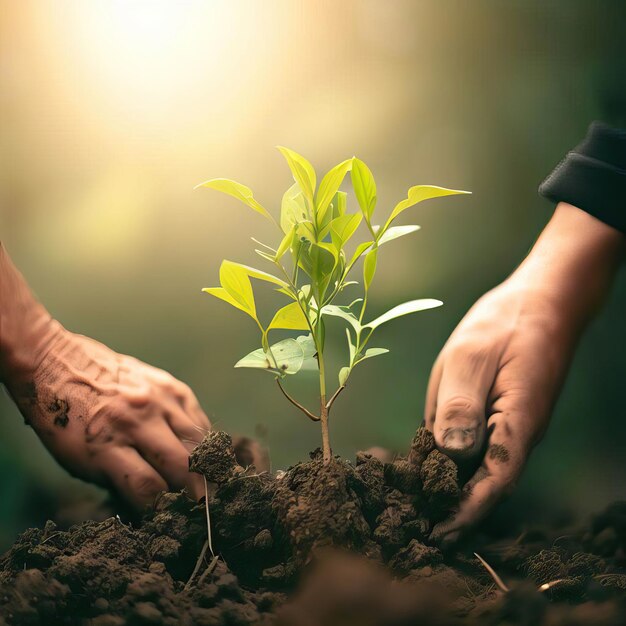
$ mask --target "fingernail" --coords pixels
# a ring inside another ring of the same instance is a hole
[[[451,428],[446,430],[443,435],[443,446],[446,452],[462,455],[473,453],[476,445],[476,430],[473,426],[466,428]]]

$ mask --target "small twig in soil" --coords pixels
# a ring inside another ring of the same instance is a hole
[[[208,540],[206,540],[203,545],[203,547],[200,554],[193,571],[192,572],[190,577],[185,585],[184,589],[185,591],[189,589],[193,580],[198,572],[203,561],[209,544]]]
[[[53,538],[62,534],[61,530],[57,532],[53,533],[41,542],[39,545],[43,545],[45,543],[49,540]]]
[[[203,475],[204,480],[205,492],[205,504],[207,524],[207,542],[212,556],[215,556],[212,544],[212,536],[211,527],[209,506],[209,502],[208,485],[206,477]]]
[[[562,579],[557,579],[543,584],[538,587],[538,592],[543,592],[547,591],[554,586],[564,581],[566,579],[560,578]]]
[[[315,415],[293,398],[288,393],[284,388],[278,378],[275,379],[281,391],[288,401],[291,403],[304,413],[310,419],[315,422],[320,421],[320,417]]]
[[[478,554],[474,553],[476,557],[487,571],[490,575],[499,589],[503,592],[508,593],[509,589],[492,567]]]
[[[184,588],[184,590],[189,589],[203,562],[208,548],[215,562],[218,557],[214,554],[212,543],[212,539],[209,504],[208,483],[205,476],[204,478],[205,496],[205,504],[207,527],[207,539],[204,543],[201,551],[193,571]]]

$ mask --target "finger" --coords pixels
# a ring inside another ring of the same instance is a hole
[[[441,355],[439,356],[433,366],[430,375],[426,395],[424,418],[425,424],[427,429],[433,431],[437,405],[437,396],[443,368],[442,363],[443,363]]]
[[[435,417],[433,431],[436,443],[440,450],[456,460],[464,460],[476,458],[482,449],[486,432],[486,422],[485,409],[488,395],[496,374],[496,364],[487,350],[464,346],[448,351],[437,392]]]
[[[198,500],[204,494],[204,483],[202,477],[189,471],[188,459],[189,453],[181,441],[164,420],[151,424],[149,428],[138,429],[134,434],[134,446],[145,460],[158,472],[172,490],[178,490],[185,487],[189,489],[192,495]]]
[[[170,428],[184,445],[189,453],[203,438],[211,429],[209,419],[202,412],[203,419],[198,416],[194,419],[176,403],[172,403],[170,409],[165,414],[165,419]]]
[[[531,442],[526,433],[521,432],[524,421],[523,416],[515,412],[493,414],[489,421],[489,443],[482,464],[472,478],[468,481],[463,490],[463,495],[458,512],[449,519],[435,526],[431,534],[433,540],[445,544],[453,543],[464,532],[481,520],[501,498],[511,493],[522,471],[531,448]]]
[[[135,449],[128,446],[118,447],[113,445],[102,455],[99,466],[107,481],[111,483],[117,492],[132,506],[139,510],[151,506],[159,493],[167,490],[167,484],[159,474]]]

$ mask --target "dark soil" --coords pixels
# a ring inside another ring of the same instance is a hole
[[[49,521],[44,528],[25,531],[0,561],[0,624],[112,626],[132,625],[293,625],[297,626],[438,624],[558,626],[626,624],[626,503],[616,503],[595,518],[586,530],[533,530],[508,540],[473,540],[471,548],[444,553],[428,538],[433,525],[453,512],[463,494],[454,462],[436,450],[430,432],[419,428],[407,457],[386,463],[360,452],[354,465],[338,458],[324,466],[319,452],[275,477],[239,465],[228,434],[211,432],[190,456],[190,468],[207,477],[213,555],[207,541],[207,512],[204,501],[197,505],[183,493],[163,493],[150,513],[134,527],[114,516],[102,522],[86,522],[62,531]],[[509,591],[502,591],[474,555],[475,549],[503,579]]]

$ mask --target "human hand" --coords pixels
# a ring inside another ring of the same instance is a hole
[[[432,538],[447,543],[455,541],[461,533],[481,519],[501,497],[512,491],[532,449],[544,433],[575,348],[580,333],[608,290],[614,272],[623,254],[623,235],[576,208],[562,203],[527,259],[510,278],[480,299],[460,323],[444,347],[434,366],[428,388],[425,414],[427,427],[433,431],[438,448],[461,463],[475,461],[482,456],[482,464],[465,486],[459,510],[450,518],[433,528]]]
[[[12,367],[7,386],[24,417],[56,459],[74,476],[113,488],[137,509],[149,505],[161,490],[186,488],[197,498],[204,494],[204,484],[201,477],[188,471],[188,456],[190,449],[210,429],[210,423],[190,389],[165,371],[150,366],[134,358],[116,353],[97,341],[69,332],[50,319],[44,350],[27,361],[36,365],[28,368]]]

